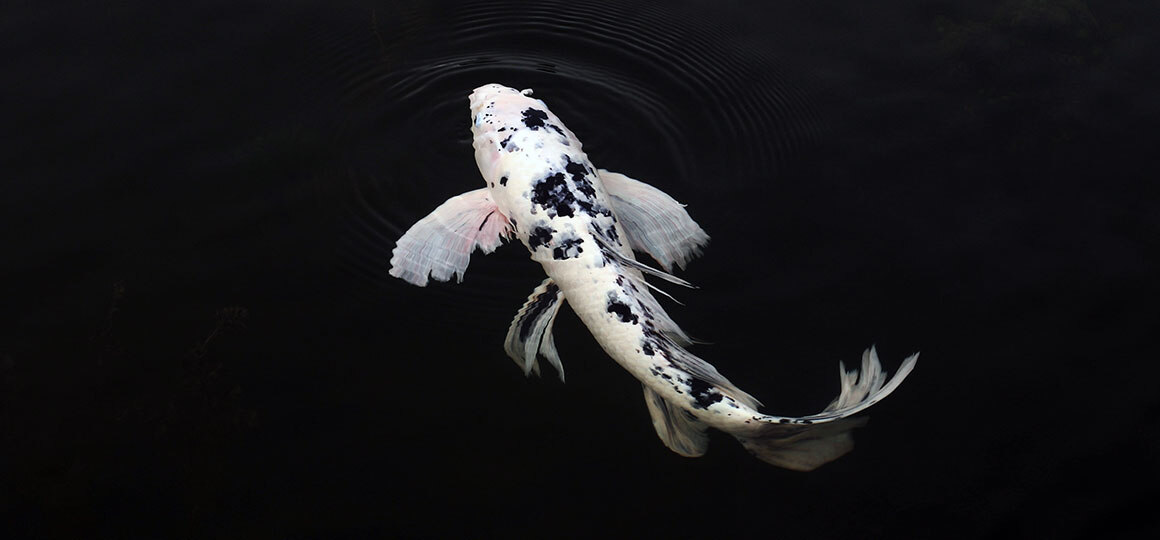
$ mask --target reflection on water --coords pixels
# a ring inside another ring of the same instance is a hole
[[[597,166],[628,172],[678,195],[697,200],[699,213],[725,212],[703,193],[711,190],[729,194],[734,187],[773,179],[786,158],[818,129],[807,95],[758,52],[730,47],[727,28],[679,18],[659,7],[579,2],[498,3],[470,1],[450,11],[429,12],[419,9],[384,18],[374,7],[368,12],[370,32],[333,49],[352,124],[363,124],[369,132],[352,158],[350,214],[342,251],[345,262],[359,276],[382,280],[394,238],[447,197],[483,185],[472,164],[466,94],[486,81],[532,89],[579,135]],[[489,267],[473,278],[503,280],[514,271],[504,266]],[[442,289],[464,303],[464,292]],[[522,285],[527,275],[514,272]]]

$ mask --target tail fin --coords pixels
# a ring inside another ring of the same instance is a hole
[[[873,346],[863,354],[861,370],[846,371],[844,364],[840,366],[841,393],[822,413],[799,418],[761,417],[762,423],[753,431],[733,434],[750,452],[760,459],[774,465],[800,471],[812,470],[845,454],[853,448],[852,429],[865,425],[867,418],[847,418],[869,407],[893,392],[913,369],[918,357],[917,353],[905,359],[895,376],[887,383],[875,350]]]

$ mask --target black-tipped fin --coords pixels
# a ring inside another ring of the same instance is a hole
[[[505,342],[505,351],[524,371],[526,376],[534,371],[539,376],[538,357],[542,356],[556,369],[562,382],[565,375],[552,335],[552,329],[555,318],[564,299],[564,294],[550,277],[543,281],[532,293],[512,321]]]

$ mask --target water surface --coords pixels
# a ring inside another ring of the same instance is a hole
[[[4,90],[11,144],[3,150],[0,367],[0,439],[6,459],[0,519],[16,536],[174,536],[593,535],[612,530],[649,534],[799,536],[1085,536],[1143,524],[1143,502],[1154,488],[1120,481],[1154,476],[1157,400],[1152,389],[1158,228],[1153,144],[1145,129],[1156,121],[1154,9],[1139,3],[1007,2],[810,3],[684,2],[205,2],[182,6],[16,6],[0,25],[16,80]],[[714,240],[683,276],[701,288],[679,291],[671,314],[690,334],[714,343],[695,350],[778,414],[809,414],[825,406],[837,390],[835,367],[876,343],[888,370],[916,349],[924,356],[902,389],[875,407],[853,453],[808,475],[774,469],[750,457],[729,437],[714,433],[708,456],[693,460],[673,455],[655,438],[636,382],[606,357],[576,318],[563,309],[555,334],[569,380],[526,379],[501,350],[509,320],[543,275],[519,244],[473,260],[464,283],[415,288],[385,275],[394,239],[443,200],[482,185],[472,159],[466,95],[488,81],[535,90],[583,141],[594,164],[652,183],[681,200]]]

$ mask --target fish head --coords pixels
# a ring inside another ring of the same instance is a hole
[[[502,157],[500,150],[502,139],[510,137],[511,132],[502,133],[513,128],[520,117],[518,112],[539,101],[529,97],[531,89],[521,90],[493,83],[478,87],[470,94],[469,99],[472,121],[473,144],[477,164],[485,182],[489,185],[498,180],[498,164]]]
[[[498,100],[505,101],[514,98],[526,97],[532,93],[531,89],[519,90],[496,83],[492,83],[475,88],[469,97],[470,108],[473,120],[473,124],[478,124],[477,118],[483,112],[484,108]]]

